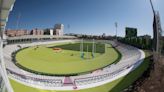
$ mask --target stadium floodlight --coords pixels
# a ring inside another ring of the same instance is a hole
[[[117,29],[118,25],[116,21],[115,23],[116,31],[116,42],[117,40]]]
[[[17,31],[19,27],[19,25],[20,21],[19,23],[21,17],[21,13],[19,13],[17,18],[16,29]]]

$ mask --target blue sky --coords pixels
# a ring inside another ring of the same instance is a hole
[[[16,0],[16,2],[12,12],[10,13],[9,20],[7,24],[7,28],[12,29],[16,29],[16,24],[18,15],[21,15],[19,22],[20,22],[18,28],[21,29],[26,29],[30,30],[34,28],[44,29],[45,28],[51,28],[57,23],[63,23],[65,26],[65,33],[78,33],[95,35],[99,35],[105,33],[108,35],[115,35],[115,28],[114,23],[117,22],[118,24],[118,35],[120,36],[124,36],[125,34],[125,27],[133,27],[138,28],[138,35],[142,35],[147,34],[152,35],[152,24],[153,18],[149,0]],[[158,10],[159,10],[161,18],[161,23],[164,23],[164,0],[153,0],[154,5],[157,11]],[[70,25],[70,28],[68,28],[68,25]]]

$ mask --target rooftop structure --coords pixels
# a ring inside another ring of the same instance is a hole
[[[63,30],[64,32],[64,25],[62,24],[55,24],[54,29],[54,35],[61,36],[65,35],[64,34]]]
[[[31,33],[27,30],[6,30],[5,33],[7,36],[12,37],[18,36],[29,35]]]

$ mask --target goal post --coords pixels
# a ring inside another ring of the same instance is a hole
[[[91,54],[92,58],[94,58],[95,48],[95,40],[93,38],[92,45],[92,53]]]
[[[80,45],[80,56],[83,60],[84,56],[83,45],[84,42],[82,38]]]

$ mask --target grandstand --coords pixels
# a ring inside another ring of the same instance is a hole
[[[26,85],[29,86],[41,89],[50,90],[74,90],[74,89],[78,90],[96,87],[104,84],[109,83],[126,75],[132,71],[141,64],[145,56],[144,52],[141,50],[137,48],[131,46],[116,42],[112,41],[103,40],[99,40],[95,41],[98,42],[112,44],[112,46],[116,48],[122,55],[122,56],[121,60],[117,63],[112,64],[105,67],[96,71],[90,72],[92,73],[87,73],[74,76],[69,76],[68,78],[73,82],[69,84],[71,85],[65,85],[65,82],[66,76],[54,76],[40,75],[26,71],[22,69],[21,69],[14,64],[12,60],[12,52],[14,52],[22,48],[39,45],[50,44],[54,43],[71,42],[75,42],[80,40],[60,40],[58,41],[52,41],[38,42],[28,43],[16,44],[8,45],[4,47],[4,57],[6,64],[8,76],[12,79],[18,82]]]

